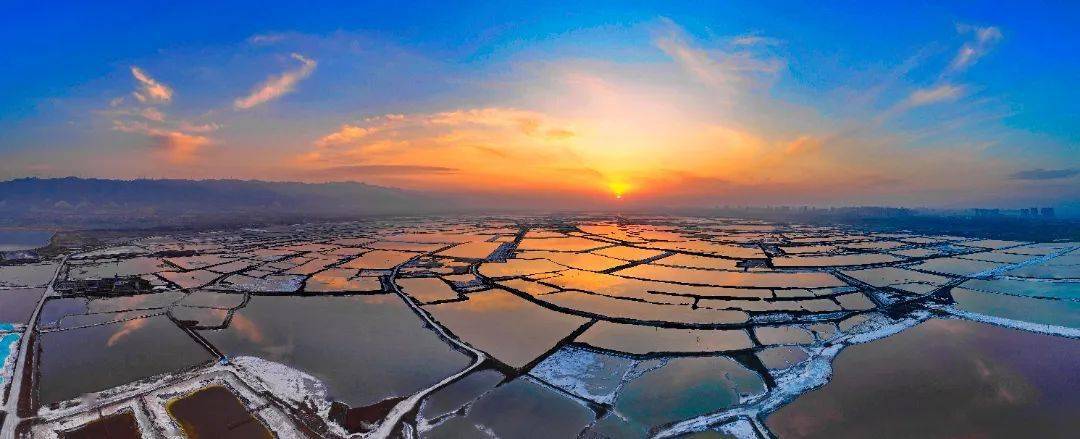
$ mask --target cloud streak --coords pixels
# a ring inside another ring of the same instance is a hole
[[[368,136],[378,130],[378,128],[370,127],[364,127],[348,124],[344,124],[337,131],[322,137],[315,142],[316,146],[325,148],[354,143]]]
[[[902,108],[909,109],[938,103],[954,101],[962,95],[964,88],[961,86],[949,84],[943,84],[933,87],[914,90],[903,103]]]
[[[731,87],[744,83],[755,75],[771,75],[777,73],[783,65],[779,60],[758,58],[748,51],[707,50],[693,45],[687,38],[684,30],[672,21],[665,19],[662,23],[661,29],[653,39],[653,44],[679,64],[682,68],[704,84],[715,87]],[[732,39],[731,44],[737,47],[755,46],[768,42],[774,44],[773,40],[757,36],[739,36]]]
[[[173,93],[172,89],[166,85],[159,82],[153,78],[137,66],[131,66],[130,71],[139,84],[138,89],[132,94],[139,102],[151,104],[163,104],[168,103],[172,100]]]
[[[309,76],[316,68],[317,62],[297,53],[292,53],[291,57],[302,63],[299,68],[269,78],[253,90],[249,95],[234,100],[234,108],[240,110],[246,110],[276,99],[293,91],[298,83]]]
[[[981,58],[985,55],[1004,37],[998,28],[993,26],[983,27],[964,25],[957,25],[957,31],[962,34],[972,34],[974,38],[970,41],[966,42],[958,51],[949,66],[948,72],[958,72],[963,71],[973,65]]]
[[[113,122],[113,129],[117,131],[143,135],[151,139],[153,147],[163,152],[167,160],[174,163],[182,163],[190,161],[199,151],[211,143],[210,139],[201,135],[185,133],[181,131],[154,127],[142,122],[128,122],[117,120]]]

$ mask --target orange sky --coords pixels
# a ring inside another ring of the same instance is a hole
[[[690,32],[674,20],[658,17],[623,28],[585,29],[554,38],[546,49],[521,48],[483,67],[457,65],[389,41],[352,33],[259,35],[241,43],[180,54],[166,51],[155,60],[133,61],[118,70],[101,91],[94,82],[72,97],[55,100],[55,122],[28,122],[13,132],[0,176],[82,176],[124,178],[231,178],[317,182],[354,181],[425,191],[466,193],[491,199],[576,200],[587,202],[690,204],[833,204],[972,205],[994,200],[1062,199],[1076,196],[1074,154],[1061,161],[1062,147],[1051,140],[1001,124],[1004,112],[969,76],[1006,38],[999,28],[963,26],[944,30],[952,40],[924,42],[940,55],[886,54],[885,66],[843,72],[851,82],[832,88],[808,86],[793,78],[791,64],[809,62],[784,50],[785,41],[754,33],[723,36]],[[225,64],[255,53],[247,77],[211,82],[236,73],[203,60],[215,57]],[[577,46],[610,39],[613,32],[626,37],[625,45],[586,51]],[[403,81],[395,87],[373,88],[366,84],[388,78]]]

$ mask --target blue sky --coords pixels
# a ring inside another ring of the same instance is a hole
[[[571,5],[551,3],[344,2],[324,4],[161,2],[40,3],[16,1],[2,19],[0,73],[1,178],[47,176],[242,178],[318,181],[346,179],[420,189],[444,188],[484,193],[498,180],[512,193],[607,193],[613,187],[645,197],[694,202],[880,203],[936,205],[1075,203],[1079,194],[1078,41],[1073,27],[1080,19],[1076,2],[930,2],[836,2],[825,6],[782,2],[582,2]],[[533,178],[503,174],[500,169],[527,165]],[[160,85],[168,94],[146,100],[147,84]],[[703,157],[701,164],[685,160],[691,153]]]

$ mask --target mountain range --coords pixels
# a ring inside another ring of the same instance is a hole
[[[94,227],[171,226],[199,223],[256,223],[270,221],[344,218],[375,215],[404,215],[448,212],[450,204],[430,195],[404,190],[353,182],[317,183],[279,182],[239,180],[183,180],[157,179],[115,180],[68,177],[64,178],[23,178],[0,182],[0,225],[25,226],[29,225]]]

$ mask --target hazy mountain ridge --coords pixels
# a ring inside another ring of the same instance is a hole
[[[175,224],[194,222],[250,220],[254,222],[278,219],[301,219],[364,215],[420,214],[444,211],[447,205],[436,198],[415,192],[352,182],[320,183],[275,182],[243,180],[114,180],[69,177],[52,179],[24,178],[0,182],[0,223],[16,224],[129,226],[140,223]]]

